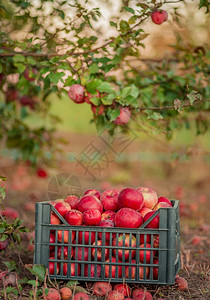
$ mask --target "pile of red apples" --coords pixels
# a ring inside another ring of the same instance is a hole
[[[154,281],[158,279],[158,258],[159,234],[140,234],[138,246],[137,248],[137,234],[128,233],[130,231],[119,232],[119,228],[125,228],[129,229],[139,228],[151,217],[150,222],[144,227],[156,229],[159,228],[159,213],[152,217],[159,208],[172,208],[172,203],[167,197],[158,197],[157,193],[152,189],[143,187],[137,188],[125,188],[120,191],[113,189],[106,190],[102,193],[95,189],[87,190],[81,198],[71,195],[63,199],[56,200],[50,203],[59,214],[55,213],[51,209],[51,224],[56,225],[62,225],[58,214],[62,216],[70,226],[70,230],[63,230],[59,229],[50,231],[50,239],[49,274],[54,275],[59,274],[75,276],[81,276],[81,264],[84,264],[84,277],[90,277],[100,278],[102,261],[105,263],[105,278],[122,278],[122,272],[128,279],[136,279],[136,267],[139,266],[139,279],[151,278],[149,265],[145,267],[145,264],[155,264],[152,269]],[[67,272],[69,260],[71,262],[69,273]],[[74,231],[74,226],[81,226],[81,232],[77,227]],[[93,231],[93,226],[99,228]],[[104,226],[108,230],[104,232]],[[109,230],[116,227],[116,230]]]

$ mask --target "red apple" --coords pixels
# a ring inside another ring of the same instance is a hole
[[[65,217],[64,217],[66,221],[67,221],[69,225],[75,225],[79,226],[83,224],[83,215],[80,211],[76,210],[69,210],[65,215]]]
[[[168,14],[165,10],[155,9],[151,14],[152,21],[156,24],[159,25],[166,21],[168,18]]]
[[[79,231],[78,236],[78,242],[81,244],[92,244],[95,240],[95,232],[91,231]],[[83,234],[84,236],[84,242],[83,239]],[[89,235],[90,237],[90,243],[89,240]],[[85,226],[84,224],[83,226]]]
[[[172,207],[172,205],[171,201],[167,198],[162,196],[161,195],[158,199],[158,203],[161,202],[167,202],[165,203],[171,204]]]
[[[62,243],[62,234],[63,236],[63,243],[69,243],[69,232],[68,230],[62,231],[64,230],[58,230],[57,235],[57,237],[58,241]],[[71,241],[72,243],[75,237],[75,231],[72,231],[71,233],[72,235]]]
[[[153,218],[148,224],[147,226],[146,224],[146,228],[159,228],[159,214]],[[145,215],[144,220],[145,223],[151,216],[157,212],[155,211],[151,211],[153,212],[149,212]]]
[[[100,199],[103,205],[105,211],[117,211],[118,209],[118,199],[119,191],[113,189],[109,189],[109,190],[104,191],[101,195]]]
[[[123,294],[118,291],[114,290],[112,291],[108,294],[107,300],[124,300],[125,298]]]
[[[64,217],[65,216],[67,212],[71,210],[71,208],[69,204],[65,202],[60,202],[56,203],[54,207],[60,214],[60,215]]]
[[[113,221],[114,223],[115,216],[116,214],[117,213],[111,210],[107,210],[103,212],[102,215],[101,221],[108,220]]]
[[[153,298],[150,292],[146,291],[147,290],[136,289],[133,291],[137,290],[139,290],[135,292],[136,296],[134,297],[132,293],[132,298],[135,300],[153,300]]]
[[[83,196],[80,200],[77,206],[77,209],[83,213],[87,210],[91,210],[96,209],[100,211],[101,214],[103,211],[103,206],[101,202],[96,196],[88,194],[88,195]]]
[[[107,265],[106,263],[105,268],[105,277],[108,278],[113,278],[117,279],[118,278],[122,278],[122,265],[113,265],[115,264]],[[116,258],[114,257],[112,257],[111,262],[116,263]],[[110,262],[109,258],[108,260],[104,261],[106,262]],[[117,278],[117,273],[115,272],[118,272],[118,276]],[[119,260],[118,262],[120,262]]]
[[[137,266],[135,266],[136,262],[136,261],[137,260],[133,259],[132,258],[131,263],[135,265],[131,266],[126,266],[125,269],[125,277],[128,278],[135,279],[136,271]],[[144,272],[146,272],[145,275],[146,273],[146,278],[149,278],[149,272],[150,268],[148,267],[141,267],[140,265],[139,270],[139,279],[143,279],[144,277]]]
[[[50,224],[57,225],[61,223],[59,218],[55,215],[52,213],[51,212],[50,223]]]
[[[101,227],[110,227],[110,228],[114,227],[114,222],[110,220],[103,220],[105,221],[101,221],[98,226]],[[109,232],[106,232],[105,235],[105,240],[108,241],[110,240],[110,236],[111,236]],[[102,238],[103,233],[101,232],[99,232],[98,235],[101,240]],[[116,235],[116,233],[112,233],[112,240]]]
[[[61,297],[58,291],[54,288],[49,288],[48,291],[47,295],[45,294],[43,298],[46,300],[61,300]]]
[[[9,242],[9,238],[6,238],[6,239],[2,241],[0,240],[0,251],[6,249],[7,245],[8,247]],[[0,233],[0,239],[1,239],[1,235],[2,236]]]
[[[110,283],[108,282],[95,282],[93,285],[93,293],[94,295],[102,297],[107,296],[110,291],[112,291],[112,287]]]
[[[118,117],[113,121],[116,125],[123,125],[128,123],[130,119],[131,115],[131,110],[130,112],[129,108],[125,107],[120,107],[120,113]]]
[[[68,259],[68,252],[70,252],[70,248],[67,247],[69,246],[65,246],[63,247],[59,246],[57,252],[57,256],[60,260],[61,259],[63,254],[63,259]],[[74,250],[73,247],[71,247],[71,251],[70,258],[72,258],[74,254]]]
[[[85,264],[84,269],[84,276],[86,277],[100,277],[101,275],[101,265],[99,265],[97,264],[95,268],[95,265],[94,264],[88,265],[90,264]],[[90,270],[90,276],[88,274],[88,270]],[[96,268],[96,270],[94,269]]]
[[[121,284],[117,284],[114,286],[114,290],[116,290],[121,293],[126,297],[130,297],[131,295],[131,290],[127,284],[123,283]]]
[[[67,202],[71,207],[71,209],[77,209],[77,205],[79,201],[79,198],[75,196],[71,195],[67,196],[64,200],[64,202]]]
[[[73,298],[71,299],[76,300],[90,300],[89,296],[85,293],[81,292],[77,293],[73,296]]]
[[[7,218],[12,219],[10,220],[15,220],[15,219],[20,217],[19,212],[15,209],[9,207],[5,207],[3,211],[1,211],[2,215],[6,217]]]
[[[87,190],[84,194],[84,196],[87,195],[93,195],[97,197],[99,199],[100,199],[101,193],[101,192],[95,189],[91,189]]]
[[[130,241],[130,234],[125,234],[125,236],[123,236],[123,234],[118,235],[120,236],[114,238],[113,241],[112,245],[120,248],[125,247],[132,247],[132,248],[136,247],[136,238],[132,235]],[[136,250],[129,249],[127,250],[118,249],[118,259],[121,261],[124,256],[125,261],[129,260],[129,257],[133,258],[135,256]],[[113,253],[116,258],[117,252],[117,250],[115,249],[113,249]]]
[[[101,261],[102,255],[102,250],[103,252],[102,248],[98,247],[94,247],[92,248],[91,249],[92,257],[95,261],[95,256],[97,256],[97,260],[96,258],[97,261]],[[108,258],[109,254],[109,249],[107,248],[106,247],[104,251],[105,261]],[[102,241],[100,240],[98,240],[97,243],[95,241],[92,245],[100,246],[102,245]],[[104,245],[108,245],[107,243]]]
[[[61,288],[59,292],[60,292],[62,300],[70,300],[72,297],[72,291],[71,289],[67,287],[62,287],[64,288]]]
[[[37,170],[37,176],[41,178],[45,178],[49,176],[48,175],[46,171],[44,169],[40,168],[38,169]]]
[[[150,262],[151,253],[152,251],[150,250],[140,250],[139,254],[139,258],[141,263],[144,263],[144,255],[145,257],[145,262],[149,264]],[[149,244],[147,242],[145,247],[144,244],[140,245],[140,248],[151,248],[151,245]],[[154,258],[155,252],[155,251],[153,251],[153,256]]]
[[[48,267],[49,273],[50,275],[54,275],[55,267],[56,263],[52,261],[49,261],[49,269]],[[60,265],[61,264],[57,263],[56,272],[57,276],[59,274],[60,270]],[[56,259],[54,257],[50,257],[50,259]]]
[[[140,187],[136,189],[143,194],[143,206],[148,208],[153,209],[153,208],[157,203],[158,202],[158,198],[157,194],[153,189],[145,187]]]
[[[119,194],[118,199],[118,203],[120,208],[124,208],[126,207],[131,208],[135,210],[140,210],[143,206],[143,197],[141,193],[135,189],[131,188],[124,188]]]
[[[140,209],[139,213],[141,214],[143,218],[144,218],[144,217],[148,211],[149,212],[153,210],[151,209],[146,207],[142,207],[144,208]]]
[[[105,109],[104,105],[97,106],[93,105],[91,105],[91,109],[93,113],[93,114],[98,116],[102,115]]]
[[[136,228],[140,227],[143,223],[143,217],[137,211],[130,208],[122,208],[116,213],[115,220],[115,226],[117,227],[132,228]]]
[[[80,264],[74,263],[70,262],[72,263],[69,263],[70,265],[70,276],[76,276],[76,269],[77,271],[77,275],[78,277],[81,273],[81,269]],[[67,263],[63,263],[63,275],[65,276],[67,275],[68,267],[68,263]]]
[[[158,266],[157,267],[153,267],[153,279],[156,280],[158,279]],[[157,264],[158,265],[159,263],[159,262],[158,258],[155,257],[153,261],[153,264]]]
[[[155,248],[159,248],[159,235],[154,235],[153,246]]]
[[[168,203],[164,202],[159,202],[158,205],[157,203],[153,209],[154,210],[158,210],[160,208],[165,208],[172,207],[172,205]]]
[[[140,245],[143,244],[144,244],[145,239],[145,235],[143,234],[141,234],[140,237]],[[148,234],[146,236],[146,243],[150,243],[151,241],[151,236],[152,235]]]
[[[50,243],[55,243],[55,233],[51,231],[50,234],[50,238],[49,243],[52,244]],[[54,250],[55,246],[53,245],[54,246],[50,246],[50,251]]]
[[[22,95],[24,96],[21,96],[19,100],[21,105],[24,106],[28,106],[32,109],[34,109],[35,103],[34,99],[31,97],[27,95]]]
[[[38,73],[37,69],[34,68],[31,70],[26,69],[23,74],[26,79],[31,82],[36,80],[35,79],[35,78]]]
[[[88,260],[89,256],[89,248],[85,247],[75,247],[74,250],[74,259],[80,261],[88,261],[89,259]],[[90,260],[91,258],[91,248],[90,250]],[[84,259],[83,257],[84,254]],[[76,253],[77,251],[77,255]]]
[[[13,86],[12,88],[8,89],[5,94],[6,101],[7,103],[12,102],[18,99],[18,92]]]
[[[85,101],[84,98],[84,91],[85,91],[84,87],[79,84],[73,84],[70,88],[68,92],[69,98],[74,101],[74,102],[80,104],[78,103],[83,103]]]
[[[176,276],[175,281],[176,285],[177,285],[179,290],[184,291],[188,290],[188,283],[186,279],[182,277],[178,276]]]
[[[100,223],[101,219],[101,214],[99,210],[95,209],[93,210],[86,210],[83,214],[83,220],[85,225],[90,226],[96,226]]]

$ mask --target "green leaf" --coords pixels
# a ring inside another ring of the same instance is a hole
[[[206,7],[206,13],[210,12],[209,11],[209,1],[207,0],[200,0],[199,7],[199,9],[203,7]]]
[[[133,10],[131,7],[125,6],[124,9],[125,10],[128,12],[133,13],[131,14],[135,14],[134,8]]]
[[[194,101],[198,100],[202,100],[202,97],[197,91],[193,90],[192,89],[191,93],[188,94],[187,97],[190,101],[190,104],[193,105]]]
[[[13,61],[16,62],[25,62],[25,57],[22,55],[18,54],[13,56]]]
[[[106,82],[102,82],[97,88],[99,91],[100,92],[113,93],[112,87],[110,83]]]
[[[36,282],[36,280],[30,280],[26,283],[30,284],[35,287],[36,285],[39,286],[39,282]]]
[[[129,24],[127,24],[129,23],[124,20],[121,20],[120,25],[120,30],[123,32],[128,31],[130,28]]]
[[[112,21],[110,21],[110,26],[117,28],[117,23],[116,23]]]
[[[33,268],[28,267],[28,269],[33,275],[38,276],[39,280],[43,282],[45,277],[46,271],[46,269],[44,265],[33,265]]]
[[[93,81],[87,83],[86,86],[87,90],[90,94],[94,94],[96,91],[96,90],[101,83],[101,80],[97,79],[96,79],[92,80]]]
[[[115,109],[111,108],[109,109],[108,110],[107,114],[111,122],[115,120],[120,114],[120,109],[118,108]]]
[[[79,282],[77,281],[70,280],[72,281],[68,281],[66,285],[67,287],[71,287],[79,284]]]
[[[2,69],[2,64],[0,64],[0,73],[2,73],[3,67]]]
[[[28,56],[26,60],[27,60],[27,63],[33,66],[34,65],[36,65],[36,61],[33,57],[29,56]]]
[[[8,235],[6,234],[1,234],[0,241],[5,241],[8,237]]]
[[[16,270],[16,262],[14,261],[9,261],[7,262],[3,262],[7,268],[10,272]]]
[[[89,68],[89,70],[90,74],[94,74],[99,72],[99,68],[97,64],[92,64]]]
[[[14,65],[18,70],[19,73],[23,73],[24,72],[26,68],[24,64],[15,62]]]
[[[148,119],[158,120],[163,119],[163,117],[160,113],[156,112],[154,112],[148,116]]]
[[[90,99],[90,103],[91,102],[96,106],[98,106],[101,102],[99,98],[97,97],[93,97]]]
[[[114,99],[116,98],[115,94],[110,94],[106,96],[101,99],[102,103],[105,105],[111,105],[112,104]]]

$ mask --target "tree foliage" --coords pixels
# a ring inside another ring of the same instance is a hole
[[[59,119],[50,113],[51,94],[55,93],[60,97],[66,95],[71,85],[77,83],[82,84],[93,97],[89,100],[96,106],[104,106],[104,112],[100,115],[94,114],[93,119],[99,133],[106,130],[113,135],[117,126],[114,122],[120,112],[119,108],[125,106],[130,108],[132,121],[120,128],[125,132],[129,130],[129,125],[134,124],[139,131],[147,128],[157,134],[162,133],[166,134],[167,138],[171,138],[174,130],[184,127],[191,128],[191,120],[196,123],[197,134],[205,133],[208,129],[209,95],[210,91],[207,83],[209,70],[207,63],[209,53],[207,45],[195,45],[186,40],[177,32],[177,40],[173,47],[172,54],[160,59],[144,59],[141,55],[141,49],[145,47],[145,40],[149,33],[143,29],[145,22],[151,22],[151,12],[155,9],[165,9],[176,2],[170,9],[172,24],[182,25],[183,21],[178,9],[180,2],[184,5],[185,1],[152,0],[148,1],[122,1],[119,9],[113,12],[105,30],[99,26],[104,18],[101,8],[91,6],[90,1],[64,1],[42,0],[38,1],[20,0],[2,0],[0,6],[0,86],[1,90],[0,111],[0,138],[5,139],[7,147],[18,149],[17,158],[30,161],[35,165],[39,159],[45,160],[52,159],[52,148],[56,149],[58,142],[54,137],[55,128]],[[27,122],[29,115],[43,119],[43,124],[35,126]],[[208,13],[208,1],[201,0],[197,2],[198,8],[204,10]],[[50,151],[51,155],[46,158],[46,150]],[[142,69],[136,66],[138,62],[142,63]],[[94,97],[98,90],[101,97]],[[103,2],[98,1],[98,5]]]

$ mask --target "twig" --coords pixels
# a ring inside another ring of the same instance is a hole
[[[162,110],[171,109],[175,109],[175,107],[173,106],[166,106],[162,107],[139,107],[140,110]],[[193,107],[193,105],[198,104],[202,104],[202,103],[210,101],[210,99],[206,99],[208,100],[196,101],[195,100],[192,106],[190,103],[183,104],[182,103],[181,108],[186,107]]]
[[[33,299],[36,300],[37,289],[38,285],[38,276],[36,276],[36,282],[34,292]]]

